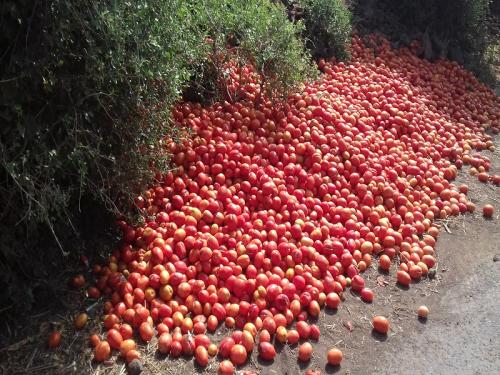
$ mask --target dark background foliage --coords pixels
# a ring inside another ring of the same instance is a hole
[[[380,32],[388,36],[394,42],[395,46],[407,45],[414,39],[422,41],[424,47],[422,53],[424,57],[433,60],[441,57],[454,60],[476,73],[480,79],[490,83],[494,82],[495,78],[491,69],[498,51],[499,36],[498,32],[499,0],[353,0],[350,3],[357,28],[361,33]]]

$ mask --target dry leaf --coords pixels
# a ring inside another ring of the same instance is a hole
[[[384,276],[381,275],[377,277],[377,284],[381,286],[385,286],[389,284],[387,281],[386,282]]]

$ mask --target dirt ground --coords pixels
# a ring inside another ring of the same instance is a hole
[[[367,285],[376,292],[374,303],[368,305],[354,295],[346,292],[346,300],[337,311],[322,310],[318,323],[321,328],[321,338],[314,344],[314,356],[310,363],[300,365],[297,361],[297,347],[284,346],[278,349],[279,354],[272,364],[260,362],[255,352],[244,368],[254,370],[261,374],[303,374],[306,369],[319,369],[321,373],[356,374],[499,374],[500,368],[500,188],[479,183],[475,177],[468,176],[466,166],[456,182],[469,184],[469,196],[477,205],[476,212],[441,222],[441,233],[437,246],[438,262],[436,276],[432,279],[427,278],[405,290],[395,284],[395,265],[387,275],[372,267],[365,274]],[[126,367],[120,359],[101,365],[92,364],[87,338],[90,332],[99,332],[99,306],[91,306],[75,292],[69,292],[67,304],[72,307],[65,313],[56,315],[42,314],[32,318],[31,335],[0,349],[0,375],[31,374],[127,374]],[[192,360],[179,359],[173,360],[158,355],[153,341],[149,346],[142,347],[144,367],[143,374],[173,374],[216,373],[218,362],[213,360],[206,370],[196,368]],[[384,315],[391,320],[391,329],[388,337],[381,337],[372,333],[370,322],[374,315]],[[62,346],[53,352],[46,348],[46,340],[51,324],[62,328],[63,336]],[[72,318],[77,312],[87,308],[92,319],[86,331],[75,333],[72,327]],[[326,351],[333,346],[341,348],[344,354],[342,366],[334,368],[326,365]],[[500,137],[496,137],[496,153],[485,152],[492,161],[492,172],[500,175]],[[481,214],[481,206],[489,202],[497,208],[493,220],[485,220]],[[427,322],[417,320],[416,310],[423,303],[431,309]],[[224,336],[224,330],[217,335]]]

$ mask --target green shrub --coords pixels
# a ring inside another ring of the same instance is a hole
[[[300,0],[303,7],[303,16],[305,27],[305,35],[307,45],[315,57],[330,57],[334,56],[340,59],[344,59],[349,56],[348,49],[351,33],[351,14],[342,0]]]
[[[163,1],[155,0],[132,2],[108,1],[58,0],[26,1],[4,1],[0,6],[0,50],[4,51],[0,67],[0,115],[3,125],[0,130],[0,233],[0,264],[2,285],[14,285],[13,291],[18,294],[33,284],[33,279],[42,280],[50,278],[45,269],[62,263],[61,254],[77,253],[81,246],[72,233],[85,230],[79,224],[79,214],[96,204],[104,209],[96,211],[94,221],[101,221],[106,208],[117,214],[122,209],[118,198],[131,196],[144,181],[150,181],[155,168],[165,157],[158,142],[165,135],[175,135],[176,130],[169,120],[170,106],[176,101],[191,72],[190,62],[203,56],[204,50],[199,44],[200,36],[191,32],[191,14],[182,0]],[[29,304],[29,299],[16,297],[8,289],[4,293],[15,302],[23,301]],[[51,246],[55,238],[56,247]]]
[[[218,86],[217,82],[223,82],[225,72],[224,65],[230,60],[235,60],[240,67],[249,64],[253,64],[261,78],[263,89],[269,97],[285,97],[298,88],[299,84],[314,76],[315,70],[300,38],[303,28],[302,23],[293,23],[287,22],[285,8],[280,4],[275,4],[267,0],[203,0],[203,6],[196,9],[200,30],[211,39],[211,51],[197,66],[194,82],[198,84],[201,94],[209,95],[210,91],[218,97],[225,93],[226,88]]]
[[[155,173],[168,167],[168,157],[161,144],[164,137],[178,140],[184,133],[170,119],[170,109],[190,84],[199,82],[206,87],[217,88],[210,99],[218,99],[224,87],[220,85],[225,72],[217,56],[236,58],[242,64],[253,63],[261,74],[265,91],[273,97],[284,96],[297,89],[298,85],[314,73],[300,38],[302,25],[287,22],[285,9],[266,0],[142,0],[132,1],[98,0],[91,2],[80,0],[5,0],[0,5],[0,135],[0,280],[3,285],[16,285],[3,291],[0,300],[6,304],[15,300],[32,301],[18,296],[30,290],[34,273],[37,280],[49,280],[48,264],[58,267],[67,253],[76,254],[85,244],[73,234],[87,230],[83,222],[99,223],[108,211],[118,216],[129,209],[133,195],[153,181]],[[94,217],[85,221],[90,209]]]

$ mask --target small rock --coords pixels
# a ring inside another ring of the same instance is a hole
[[[435,269],[431,269],[428,273],[429,280],[430,279],[434,279],[436,275],[436,271]]]
[[[493,262],[497,262],[500,261],[500,254],[495,254],[493,257]]]
[[[128,373],[131,375],[137,375],[141,374],[144,369],[144,368],[143,364],[137,359],[133,359],[128,365]]]

